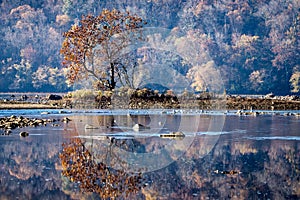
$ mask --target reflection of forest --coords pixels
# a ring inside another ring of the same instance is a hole
[[[201,199],[299,199],[300,195],[300,154],[299,149],[300,145],[299,140],[252,140],[247,138],[241,133],[227,134],[220,136],[218,142],[211,152],[206,152],[207,141],[206,137],[215,137],[213,136],[200,136],[196,137],[193,144],[183,157],[166,168],[147,174],[147,177],[153,181],[152,184],[145,188],[144,192],[152,196],[180,199],[193,199],[191,198]],[[224,129],[235,129],[244,128],[249,132],[246,136],[250,135],[257,136],[262,133],[255,133],[261,130],[270,137],[280,135],[278,134],[289,136],[298,135],[300,131],[299,121],[294,118],[285,121],[285,119],[274,117],[264,119],[260,118],[242,118],[235,117],[227,119]],[[231,175],[226,172],[231,171],[238,172]]]
[[[61,197],[66,196],[61,190],[61,186],[62,182],[60,172],[60,166],[58,156],[61,147],[60,143],[62,138],[60,134],[53,134],[46,129],[42,132],[46,134],[42,136],[31,136],[25,139],[13,136],[1,138],[0,149],[0,199],[61,199]]]
[[[193,199],[209,198],[214,199],[300,199],[300,163],[299,140],[260,140],[247,138],[259,136],[257,127],[269,136],[287,135],[294,136],[300,131],[299,121],[286,118],[255,118],[236,118],[231,121],[227,120],[224,130],[246,129],[248,133],[230,133],[222,135],[218,138],[218,142],[210,152],[207,148],[209,141],[213,141],[216,135],[198,135],[184,155],[170,165],[161,169],[152,172],[131,174],[124,170],[114,169],[102,163],[92,160],[92,153],[83,147],[79,139],[71,140],[65,138],[78,135],[72,121],[60,134],[50,132],[43,136],[35,137],[30,137],[23,139],[3,137],[0,144],[0,199],[14,199],[19,196],[25,199],[97,199],[101,197],[115,196],[123,198],[138,199]],[[149,149],[158,141],[153,139],[143,143],[131,140],[137,146],[133,145],[126,151],[133,151],[138,152],[137,148]],[[117,144],[121,147],[130,140],[120,139]],[[232,174],[224,173],[231,170],[238,172]],[[62,150],[61,143],[66,143]]]
[[[203,146],[201,136],[195,140],[194,144],[190,149],[185,156],[166,168],[146,175],[154,182],[143,190],[150,195],[156,195],[159,197],[164,197],[180,199],[191,199],[195,197],[202,199],[208,198],[213,199],[299,199],[300,195],[300,184],[299,180],[300,176],[300,165],[299,142],[295,141],[287,142],[272,142],[266,145],[264,140],[255,142],[247,141],[238,142],[232,141],[217,144],[213,150],[206,156],[202,158],[198,157],[199,147]],[[227,172],[233,170],[240,173],[231,175],[221,172]]]

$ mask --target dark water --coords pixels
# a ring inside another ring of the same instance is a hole
[[[145,113],[80,113],[66,114],[73,120],[68,123],[56,123],[60,125],[22,129],[28,131],[30,136],[22,139],[18,134],[19,130],[14,130],[10,136],[0,136],[0,199],[103,199],[107,198],[126,199],[278,199],[300,199],[300,118],[295,116],[272,115],[250,116],[242,116],[218,114],[176,115],[165,113],[152,113],[145,115]],[[160,138],[161,135],[179,131],[185,134],[185,138]],[[143,130],[135,131],[131,127],[137,123],[150,127]],[[46,117],[59,118],[64,117],[55,113]],[[85,124],[91,125],[96,129],[84,129]],[[30,111],[23,114],[30,115]]]

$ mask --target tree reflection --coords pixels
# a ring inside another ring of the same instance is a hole
[[[60,156],[61,161],[63,170],[61,175],[68,177],[72,182],[79,183],[82,192],[89,192],[98,193],[100,197],[105,199],[110,198],[115,198],[120,196],[124,196],[128,197],[132,193],[137,193],[144,186],[143,181],[142,173],[128,173],[123,170],[116,170],[108,166],[103,163],[98,163],[94,160],[92,155],[85,147],[79,138],[75,138],[69,143],[63,143],[63,150]]]

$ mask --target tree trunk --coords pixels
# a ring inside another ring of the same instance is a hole
[[[110,63],[111,70],[110,81],[111,82],[110,86],[110,90],[116,89],[115,88],[116,84],[115,79],[115,73],[114,64],[112,63]]]

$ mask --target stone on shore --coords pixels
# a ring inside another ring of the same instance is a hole
[[[49,123],[53,124],[53,122],[58,121],[60,121],[59,119],[44,119],[32,118],[28,118],[21,116],[16,117],[15,115],[8,117],[4,117],[0,118],[0,129],[3,129],[4,131],[2,135],[8,135],[13,132],[11,131],[18,128],[30,127],[45,126]],[[69,118],[65,117],[65,118],[61,120],[63,122],[67,122],[71,121]]]

